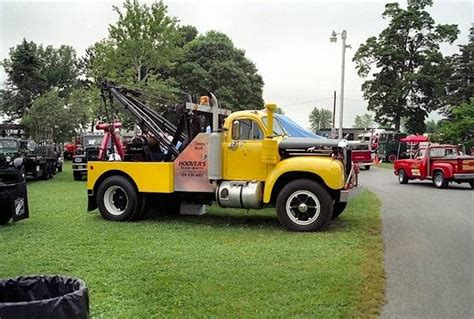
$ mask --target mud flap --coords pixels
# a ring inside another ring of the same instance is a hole
[[[12,200],[11,200],[13,207],[13,216],[12,218],[14,222],[23,219],[29,218],[29,209],[28,204],[27,193],[26,182],[22,182],[15,186],[12,192]]]

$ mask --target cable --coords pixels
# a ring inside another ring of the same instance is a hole
[[[303,102],[295,103],[284,105],[282,105],[282,107],[286,107],[290,106],[299,105],[307,104],[319,101],[326,100],[332,100],[333,98],[334,97],[330,97],[326,98],[323,98],[312,100],[307,101]]]

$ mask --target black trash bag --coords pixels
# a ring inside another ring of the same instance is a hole
[[[89,318],[89,300],[87,287],[82,280],[74,278],[58,276],[23,276],[15,278],[0,280],[0,319],[18,318],[53,319],[70,319],[76,318],[85,319]]]

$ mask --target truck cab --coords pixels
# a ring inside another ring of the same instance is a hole
[[[394,172],[398,177],[400,184],[406,184],[410,180],[418,179],[421,180],[432,180],[436,188],[446,188],[450,182],[463,183],[468,183],[474,188],[474,156],[461,155],[457,147],[453,145],[447,145],[429,144],[421,147],[417,150],[412,158],[396,160],[394,164]]]
[[[128,157],[126,153],[123,161],[88,161],[87,167],[88,210],[98,209],[104,218],[119,221],[139,220],[151,204],[178,208],[215,203],[224,208],[259,209],[265,207],[275,207],[280,223],[288,229],[295,231],[316,231],[322,229],[330,219],[338,216],[345,209],[353,174],[348,144],[343,141],[314,138],[288,137],[276,122],[273,112],[277,105],[269,104],[262,110],[238,111],[227,115],[221,126],[219,117],[224,111],[219,109],[217,99],[211,94],[210,106],[189,103],[186,107],[194,112],[208,108],[212,113],[212,132],[200,132],[188,140],[180,140],[182,133],[178,128],[174,138],[158,131],[158,126],[169,131],[172,127],[169,123],[165,123],[142,103],[134,103],[135,98],[129,98],[116,87],[111,88],[113,97],[125,105],[137,118],[147,125],[147,133],[142,138],[143,143],[153,146],[151,153],[161,152],[169,156],[148,155],[141,157]]]

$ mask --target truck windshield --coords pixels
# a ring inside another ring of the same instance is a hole
[[[274,116],[273,127],[273,133],[278,136],[279,135],[285,135],[287,134],[281,125],[281,124],[277,118],[275,117]],[[267,126],[267,117],[265,116],[261,118],[265,126]]]
[[[15,152],[18,150],[18,143],[16,140],[12,139],[0,139],[0,153]]]
[[[83,146],[88,147],[98,147],[101,145],[103,138],[102,136],[92,136],[88,137],[85,137],[84,139],[85,145]]]

